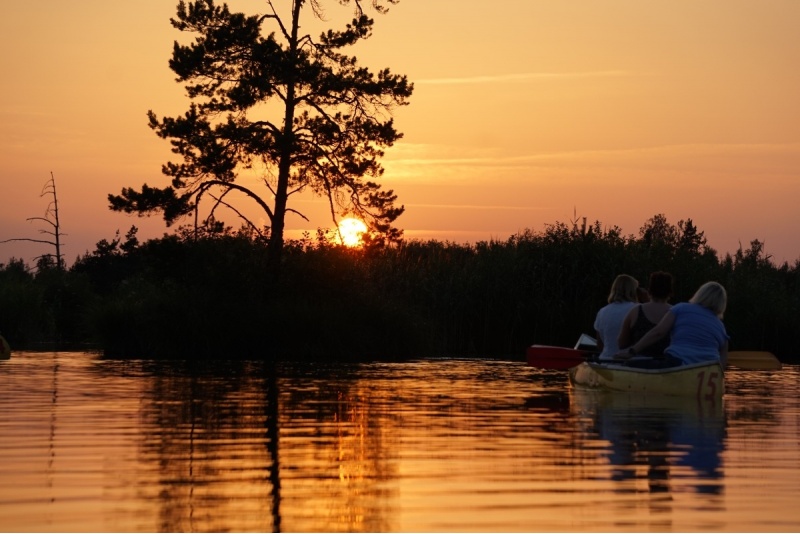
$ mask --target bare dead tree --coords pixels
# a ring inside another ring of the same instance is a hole
[[[61,233],[56,185],[53,173],[51,172],[51,178],[45,184],[39,197],[51,196],[52,198],[48,204],[47,208],[43,217],[32,217],[25,219],[28,221],[40,221],[49,225],[49,228],[39,230],[40,234],[48,235],[52,239],[14,238],[0,241],[0,244],[15,241],[24,241],[52,245],[55,249],[56,266],[59,271],[64,269],[65,265],[61,251],[61,237],[67,234]],[[36,258],[38,260],[51,256],[50,254],[44,254]]]

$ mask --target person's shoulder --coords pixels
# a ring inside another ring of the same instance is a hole
[[[692,310],[692,304],[687,302],[680,302],[682,303],[677,303],[671,306],[670,310],[668,311],[674,315],[678,315],[682,313],[689,312]]]
[[[626,310],[625,315],[625,323],[633,323],[638,317],[642,308],[643,304],[638,304],[633,306]]]

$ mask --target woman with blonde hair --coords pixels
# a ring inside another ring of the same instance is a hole
[[[706,308],[714,312],[717,317],[722,320],[727,303],[727,296],[726,291],[723,286],[715,282],[707,282],[700,287],[689,301],[691,303],[697,304]]]
[[[636,279],[626,274],[621,274],[614,280],[605,306],[598,311],[594,324],[598,345],[601,350],[599,357],[600,361],[613,359],[619,350],[617,341],[623,321],[628,313],[637,303],[637,290],[639,285]]]
[[[727,294],[725,288],[717,282],[707,282],[699,288],[689,302],[677,304],[666,313],[659,323],[626,351],[618,353],[617,358],[626,359],[636,355],[649,346],[668,335],[670,336],[670,342],[664,353],[674,365],[687,364],[718,360],[724,368],[727,362],[728,345],[729,337],[721,320],[727,305]]]

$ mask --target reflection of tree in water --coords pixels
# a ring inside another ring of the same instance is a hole
[[[388,472],[384,441],[387,429],[369,406],[381,406],[380,399],[363,399],[372,393],[359,387],[350,379],[316,381],[310,374],[283,376],[286,371],[255,362],[223,362],[205,365],[156,364],[148,404],[142,410],[148,432],[143,445],[144,459],[156,463],[162,517],[159,531],[261,531],[302,530],[387,531],[385,507],[392,499],[380,498],[392,473]]]
[[[611,471],[610,479],[617,485],[617,493],[631,495],[632,499],[623,499],[618,502],[621,512],[634,512],[643,502],[635,495],[645,493],[650,496],[646,502],[650,512],[661,517],[654,527],[661,529],[669,529],[672,521],[667,514],[671,511],[671,503],[681,492],[707,496],[704,505],[708,508],[721,508],[722,502],[716,497],[723,492],[722,454],[726,428],[722,401],[701,401],[669,397],[645,397],[620,393],[573,391],[573,399],[581,409],[593,412],[593,429],[599,437],[609,443],[607,457]]]
[[[279,488],[275,486],[273,473],[279,468],[275,454],[277,443],[272,441],[270,428],[277,427],[276,410],[268,401],[273,386],[257,365],[245,362],[225,362],[217,365],[154,364],[149,404],[141,409],[147,430],[143,446],[144,458],[158,463],[157,480],[162,517],[159,529],[165,531],[280,530],[280,517],[278,513]]]

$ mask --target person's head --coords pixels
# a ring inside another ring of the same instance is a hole
[[[689,301],[689,302],[703,306],[711,310],[721,319],[726,308],[727,300],[727,294],[725,288],[720,284],[716,282],[707,282],[700,287]]]
[[[637,302],[637,295],[638,281],[634,278],[625,274],[617,276],[612,285],[608,298],[608,303],[619,302]]]
[[[649,281],[649,292],[652,299],[662,301],[666,301],[672,296],[673,288],[673,278],[671,274],[662,271],[659,271],[651,273]]]
[[[651,296],[649,292],[645,287],[639,286],[636,291],[637,295],[637,299],[639,303],[645,303],[651,301]]]

